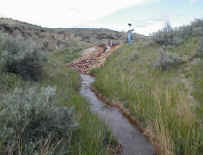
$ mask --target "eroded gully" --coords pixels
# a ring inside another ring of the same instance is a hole
[[[81,95],[85,97],[89,103],[91,107],[92,112],[97,114],[99,118],[105,121],[106,125],[110,128],[113,135],[123,147],[123,151],[122,155],[155,155],[154,150],[152,145],[132,124],[120,113],[118,109],[111,107],[105,105],[101,100],[97,98],[96,94],[90,89],[91,85],[95,80],[95,78],[89,75],[83,74],[81,74],[81,76],[82,82],[80,91]]]

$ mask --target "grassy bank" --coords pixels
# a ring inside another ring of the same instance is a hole
[[[124,45],[110,56],[103,68],[93,70],[93,72],[96,76],[96,81],[94,85],[101,93],[113,101],[118,101],[125,106],[136,119],[140,121],[143,128],[150,133],[152,137],[156,137],[156,141],[152,142],[160,144],[161,153],[165,155],[179,154],[186,155],[199,155],[203,153],[201,149],[203,145],[201,122],[201,118],[198,116],[201,114],[202,90],[202,64],[202,59],[198,58],[191,61],[186,61],[191,57],[195,55],[199,45],[198,38],[194,37],[186,40],[181,44],[174,48],[168,49],[168,54],[166,58],[171,59],[171,57],[175,60],[173,64],[169,60],[169,69],[163,71],[157,66],[161,64],[163,60],[160,50],[162,50],[158,44],[151,42],[137,42],[136,44],[128,45]],[[177,63],[180,58],[183,63]],[[169,53],[175,53],[176,55],[172,55]],[[196,99],[200,102],[198,103],[195,99]]]
[[[70,68],[65,67],[62,60],[64,58],[63,53],[59,53],[55,52],[56,53],[51,53],[49,60],[49,64],[45,68],[47,77],[43,80],[42,85],[48,85],[57,86],[57,94],[58,100],[60,105],[67,106],[74,106],[76,114],[75,117],[79,125],[76,130],[73,134],[73,138],[71,144],[70,154],[77,155],[79,154],[84,155],[94,154],[103,155],[107,154],[107,146],[104,141],[109,141],[106,143],[111,143],[112,137],[109,131],[106,127],[102,121],[98,120],[97,116],[91,113],[88,104],[83,97],[81,97],[79,93],[80,81],[80,76],[78,72],[74,71]]]
[[[69,134],[69,139],[64,139],[67,141],[68,149],[65,153],[72,155],[88,155],[92,154],[97,155],[104,155],[109,153],[107,151],[108,147],[107,145],[111,143],[115,143],[111,135],[111,134],[102,121],[98,120],[97,116],[91,113],[88,104],[84,98],[80,96],[79,92],[80,82],[80,74],[70,68],[65,67],[64,63],[67,61],[66,59],[64,59],[65,55],[69,55],[64,51],[62,52],[55,52],[49,53],[48,58],[48,62],[43,65],[43,70],[41,79],[38,81],[25,81],[22,77],[17,74],[11,73],[1,73],[0,80],[0,93],[6,95],[13,92],[14,89],[17,88],[28,89],[32,87],[36,87],[39,89],[43,88],[50,87],[56,88],[56,96],[55,96],[58,107],[68,107],[73,108],[73,119],[77,124],[74,128]],[[75,53],[73,56],[69,56],[68,60],[75,58]],[[1,148],[0,152],[3,151],[3,147],[4,145],[0,143]],[[40,155],[44,155],[42,151]],[[60,154],[59,152],[55,154]]]

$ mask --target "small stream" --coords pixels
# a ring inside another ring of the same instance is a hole
[[[123,154],[121,155],[152,155],[154,154],[154,150],[152,144],[150,144],[146,138],[130,123],[129,122],[116,108],[114,108],[107,106],[99,99],[97,97],[94,92],[90,89],[91,84],[96,80],[92,77],[88,75],[81,74],[82,82],[81,90],[80,91],[81,95],[85,97],[88,101],[90,104],[92,112],[96,113],[100,119],[104,120],[106,124],[111,130],[112,133],[118,141],[123,147]]]

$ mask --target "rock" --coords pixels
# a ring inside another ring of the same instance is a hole
[[[106,53],[106,46],[98,46],[90,48],[87,49],[83,51],[82,56],[82,57],[72,62],[72,67],[76,69],[78,71],[85,74],[88,73],[89,73],[90,70],[97,67],[103,66],[106,59],[113,51],[115,48],[119,46],[119,44],[115,44],[117,45],[112,46],[108,53],[107,51]]]

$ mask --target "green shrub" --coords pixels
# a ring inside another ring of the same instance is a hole
[[[8,73],[4,74],[1,74],[0,79],[0,94],[5,94],[9,92],[7,91],[12,91],[14,88],[19,87],[23,87],[25,83],[24,82],[21,77],[15,74],[11,73],[8,74]]]
[[[161,45],[168,46],[166,45],[171,45],[173,44],[173,40],[174,34],[173,30],[169,23],[167,23],[163,29],[153,34],[153,40],[156,42]]]
[[[153,65],[154,67],[163,70],[161,71],[169,70],[169,69],[182,63],[183,63],[183,61],[179,56],[174,53],[170,53],[161,49],[160,54],[160,56]]]
[[[163,46],[175,46],[179,45],[189,38],[189,37],[194,36],[203,36],[203,20],[201,19],[195,19],[191,24],[187,26],[183,26],[176,28],[172,29],[170,25],[171,24],[166,24],[166,26],[161,30],[153,34],[153,37],[152,37],[155,42]]]
[[[42,72],[42,66],[43,64],[46,60],[45,52],[42,52],[32,40],[23,40],[19,38],[15,39],[9,36],[4,35],[0,37],[0,65],[3,71],[17,74],[21,75],[25,80],[32,80],[36,81],[40,79]]]
[[[193,35],[194,36],[199,36],[203,35],[202,31],[203,29],[203,20],[197,20],[193,22],[191,23],[193,24],[186,26],[184,26],[172,29],[170,25],[166,25],[163,29],[153,34],[153,37],[152,37],[154,41],[162,46],[175,46],[179,45],[185,41],[187,39]]]
[[[67,151],[68,142],[64,143],[62,142],[66,141],[71,138],[72,129],[76,124],[73,120],[72,116],[73,112],[72,108],[56,106],[55,95],[56,89],[51,87],[42,88],[40,89],[36,87],[34,88],[30,88],[25,90],[16,88],[13,93],[7,94],[9,95],[0,96],[0,122],[1,126],[0,131],[0,139],[4,152],[19,155],[25,154],[30,155],[36,154],[37,155],[53,155],[55,151],[60,146],[60,151],[65,149],[61,149],[62,146],[66,146],[66,153]],[[65,154],[64,152],[59,154]]]
[[[203,36],[203,20],[201,19],[197,19],[193,21],[191,25],[192,29],[192,34],[195,36]]]

